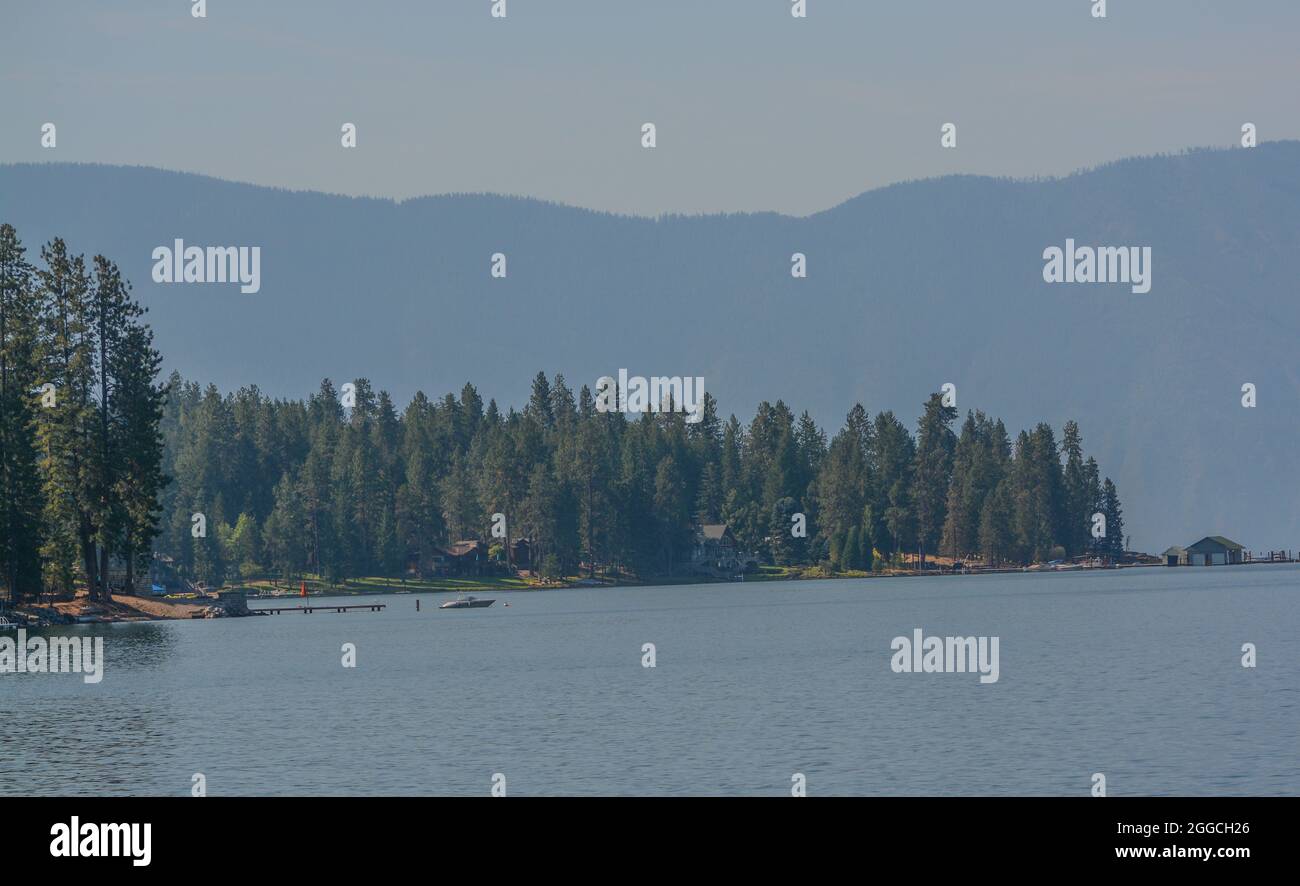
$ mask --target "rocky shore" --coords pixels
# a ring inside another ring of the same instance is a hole
[[[250,616],[256,614],[248,608],[243,592],[227,592],[218,597],[193,600],[170,600],[161,598],[114,595],[109,602],[91,601],[84,592],[79,592],[74,599],[41,605],[32,604],[19,606],[9,615],[10,619],[26,627],[38,627],[84,623],[138,622],[160,620],[225,618]]]

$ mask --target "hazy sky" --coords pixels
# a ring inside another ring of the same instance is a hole
[[[1109,0],[1106,20],[1091,17],[1092,0],[808,0],[808,18],[793,19],[788,0],[508,0],[508,19],[492,19],[489,0],[373,0],[369,2],[208,0],[206,20],[191,17],[189,0],[95,2],[0,0],[0,161],[68,161],[150,165],[275,186],[399,198],[456,191],[498,191],[635,214],[771,209],[800,215],[826,208],[871,187],[956,171],[1018,176],[1063,173],[1125,156],[1236,142],[1242,122],[1256,123],[1261,140],[1300,137],[1300,2],[1285,0]],[[948,120],[958,125],[958,148],[940,148],[939,127]],[[358,125],[358,148],[345,151],[338,142],[344,121]],[[658,148],[639,146],[644,121],[658,126]],[[40,147],[40,126],[57,124],[57,148]]]

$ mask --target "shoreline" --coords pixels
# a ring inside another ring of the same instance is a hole
[[[257,616],[257,610],[244,605],[244,601],[411,595],[416,594],[521,593],[563,590],[673,587],[686,585],[761,584],[795,581],[820,581],[1019,574],[1036,575],[1081,572],[1107,572],[1140,568],[1195,569],[1199,567],[1165,567],[1159,563],[1135,563],[1084,569],[1015,567],[952,572],[941,570],[894,570],[880,573],[858,572],[828,574],[815,569],[751,575],[741,579],[722,579],[696,575],[643,581],[613,580],[589,582],[586,578],[544,585],[500,577],[483,580],[456,580],[457,584],[414,582],[390,584],[379,578],[360,579],[361,586],[315,589],[304,598],[296,591],[248,594],[242,600],[220,601],[214,596],[185,599],[114,595],[110,604],[91,602],[82,591],[71,601],[17,607],[13,612],[28,619],[21,627],[37,628],[86,624],[135,623]],[[1296,562],[1260,560],[1231,565],[1242,566],[1278,565]],[[222,591],[261,590],[253,586],[236,586]]]

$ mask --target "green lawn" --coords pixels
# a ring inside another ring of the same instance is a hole
[[[322,581],[313,576],[304,576],[309,591],[314,594],[361,594],[390,593],[395,591],[468,593],[477,591],[526,590],[531,587],[528,582],[518,578],[498,576],[468,577],[464,578],[442,577],[419,580],[376,576],[350,579],[340,585]],[[296,583],[275,582],[269,579],[251,579],[238,583],[233,587],[264,593],[276,588],[293,591],[298,587]]]
[[[520,578],[497,576],[463,578],[441,577],[421,580],[378,577],[371,577],[348,580],[347,588],[361,592],[378,592],[404,590],[416,592],[443,591],[466,592],[477,590],[526,590],[531,586]]]

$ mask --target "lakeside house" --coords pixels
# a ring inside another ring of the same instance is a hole
[[[409,551],[406,558],[405,574],[412,577],[452,577],[483,576],[504,570],[503,561],[493,561],[490,556],[491,550],[489,543],[479,539],[462,539],[443,547],[434,546],[421,550]],[[512,565],[517,569],[533,569],[531,544],[528,538],[517,538],[511,544]]]
[[[1201,566],[1242,564],[1244,546],[1222,536],[1208,536],[1186,547],[1174,546],[1169,548],[1162,555],[1166,566]]]
[[[132,593],[142,596],[159,596],[170,592],[184,589],[185,583],[180,577],[172,557],[154,552],[147,570],[131,569]],[[125,558],[118,554],[113,554],[110,558],[104,576],[107,586],[112,594],[127,594],[128,565]]]
[[[726,523],[698,525],[695,529],[695,539],[690,562],[690,570],[717,576],[732,577],[758,564],[754,555],[740,551],[736,538]]]
[[[450,575],[482,575],[488,565],[488,545],[481,540],[460,540],[442,550],[446,572]]]
[[[407,554],[406,571],[408,575],[421,577],[430,576],[450,576],[483,575],[488,566],[488,547],[482,540],[458,540],[447,547],[432,547],[424,551],[412,551]]]

